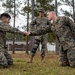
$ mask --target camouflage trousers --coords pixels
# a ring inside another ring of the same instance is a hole
[[[6,50],[7,49],[2,49],[1,47],[0,52],[0,66],[5,66],[12,65],[13,64],[13,60],[11,56]]]
[[[60,63],[61,66],[68,66],[75,67],[75,47],[71,48],[67,50],[64,50],[62,46],[60,51],[59,49],[59,53]]]
[[[45,53],[47,49],[47,40],[45,38],[41,38],[41,40],[37,39],[34,40],[34,45],[32,50],[31,51],[31,55],[34,56],[35,56],[37,50],[41,42],[42,47],[41,48],[41,57],[44,57],[45,55]]]

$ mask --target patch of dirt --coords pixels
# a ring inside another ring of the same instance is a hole
[[[25,53],[17,53],[15,54],[11,54],[13,58],[22,58],[25,59],[23,58],[27,59],[25,58],[30,58],[31,55],[30,54],[28,55]],[[48,58],[53,59],[59,58],[57,57],[59,56],[54,53],[49,53],[47,54],[46,54],[45,58],[50,59]],[[35,58],[40,58],[40,56],[41,58],[40,53],[39,53],[35,55]]]

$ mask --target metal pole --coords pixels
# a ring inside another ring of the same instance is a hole
[[[58,56],[59,46],[58,39],[56,37],[56,50],[55,51]],[[57,0],[55,0],[55,9],[56,15],[58,15],[57,10]]]
[[[57,0],[55,0],[55,10],[57,16]]]
[[[27,31],[29,31],[28,24],[29,26],[29,0],[28,1],[28,5],[27,3],[28,7],[27,16]],[[27,48],[26,50],[27,56],[29,54],[28,51],[28,35],[26,38],[27,47],[25,48]]]
[[[31,36],[30,39],[30,50],[32,50],[34,43],[34,36]],[[32,18],[33,20],[34,16],[34,0],[31,0],[32,6],[31,4],[32,12],[31,10]]]
[[[74,0],[72,0],[73,6],[73,19],[75,23],[75,15],[74,4]]]
[[[15,42],[15,34],[13,34],[13,49],[12,53],[15,54],[15,44],[14,46]],[[14,23],[13,27],[15,27],[15,8],[16,10],[15,4],[15,0],[14,1]]]
[[[32,16],[32,20],[34,17],[34,0],[30,0],[32,1],[32,12],[31,10]]]

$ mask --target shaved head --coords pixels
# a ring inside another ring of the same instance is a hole
[[[54,17],[55,15],[56,17],[56,13],[53,11],[49,11],[48,10],[47,15],[48,20],[52,20]]]

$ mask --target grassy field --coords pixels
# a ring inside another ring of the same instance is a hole
[[[75,68],[67,67],[63,67],[59,66],[59,60],[58,56],[53,53],[48,53],[46,56],[44,61],[46,62],[41,62],[40,54],[38,52],[36,55],[34,59],[34,62],[32,63],[26,63],[29,61],[30,55],[29,56],[23,53],[15,53],[17,54],[12,54],[12,56],[14,60],[14,65],[10,66],[9,68],[1,69],[0,70],[0,75],[75,75]]]

